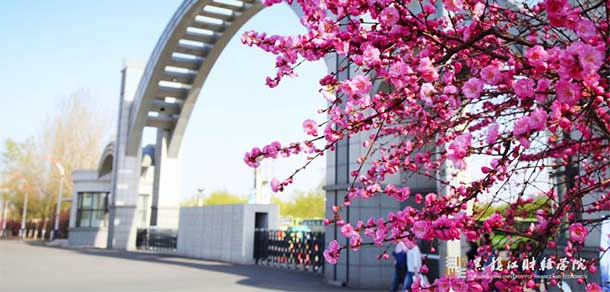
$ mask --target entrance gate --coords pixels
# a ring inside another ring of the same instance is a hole
[[[282,268],[287,269],[322,273],[324,266],[323,252],[325,243],[324,238],[324,232],[300,231],[268,230],[262,229],[255,231],[255,249],[254,253],[256,263],[260,265]]]

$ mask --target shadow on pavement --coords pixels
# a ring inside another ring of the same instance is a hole
[[[76,253],[94,256],[99,256],[117,258],[161,264],[167,264],[196,269],[238,275],[246,278],[237,282],[237,284],[270,290],[287,291],[353,291],[353,289],[331,286],[323,282],[322,275],[315,273],[283,270],[274,268],[254,265],[243,265],[189,258],[171,254],[162,254],[143,252],[134,252],[119,250],[110,250],[94,248],[79,248],[55,246],[50,246],[40,242],[26,242],[28,245],[45,248],[59,249]]]

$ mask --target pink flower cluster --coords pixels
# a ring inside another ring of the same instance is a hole
[[[569,226],[569,237],[570,241],[577,243],[583,244],[589,233],[588,229],[580,223],[576,223]]]
[[[597,47],[580,42],[574,42],[568,46],[565,50],[561,50],[559,57],[559,68],[558,72],[562,80],[567,80],[572,79],[582,81],[588,86],[597,86],[599,79],[599,75],[597,71],[600,69],[604,59],[603,47]]]
[[[323,255],[327,262],[331,263],[332,264],[336,264],[338,260],[340,253],[340,247],[339,243],[335,240],[332,240],[329,244],[327,249],[324,250]]]
[[[468,155],[468,149],[471,144],[472,135],[469,133],[465,133],[455,138],[455,140],[449,146],[447,153],[447,158],[452,161],[455,168],[460,169],[466,169],[466,164],[464,160]]]
[[[309,135],[313,136],[317,136],[318,135],[317,128],[317,123],[311,119],[308,119],[303,122],[303,128],[305,132]]]
[[[310,160],[337,149],[342,138],[362,139],[362,148],[348,171],[353,181],[340,205],[335,206],[325,224],[336,224],[348,242],[344,248],[356,250],[365,243],[385,247],[399,241],[412,246],[416,240],[454,240],[464,237],[472,241],[480,240],[481,236],[498,230],[532,239],[526,242],[525,250],[538,252],[553,246],[565,220],[569,223],[570,240],[562,252],[573,260],[589,236],[588,221],[577,222],[575,212],[599,213],[609,210],[610,163],[610,95],[607,15],[597,11],[606,4],[601,0],[584,1],[548,0],[526,6],[505,6],[498,2],[447,0],[419,5],[391,0],[315,0],[298,2],[304,12],[300,20],[306,32],[295,36],[281,36],[247,31],[241,41],[275,55],[276,74],[267,78],[267,85],[275,88],[285,77],[294,77],[301,61],[317,61],[328,56],[340,65],[320,78],[320,92],[328,107],[319,110],[320,118],[306,120],[301,124],[308,140],[282,145],[274,142],[246,153],[244,160],[250,167],[258,167],[261,160],[305,154]],[[535,290],[536,282],[501,277],[492,279],[476,274],[492,272],[468,270],[466,280],[448,277],[437,280],[433,289],[440,291],[520,291],[525,287]],[[341,211],[355,200],[370,200],[381,193],[401,202],[413,198],[414,205],[365,222],[345,222]],[[567,180],[540,182],[560,167],[579,166],[578,175]],[[507,205],[500,213],[476,214],[484,198]],[[430,179],[440,186],[436,192],[420,194],[408,182]],[[335,239],[323,254],[328,262],[337,263],[342,246]],[[483,155],[489,162],[479,168],[466,170],[466,161]],[[284,191],[292,181],[291,177],[284,180],[272,179],[272,191]],[[519,189],[517,199],[507,200],[505,186]],[[531,225],[516,224],[523,218],[537,218]],[[412,291],[427,291],[417,280]],[[509,236],[506,251],[517,243]],[[404,185],[388,182],[398,177],[403,179]],[[486,244],[479,249],[486,254],[492,247]],[[469,180],[463,180],[460,171],[468,171]],[[275,5],[280,0],[266,0],[265,5]],[[588,285],[586,289],[594,292],[599,286]],[[528,205],[540,204],[534,213]],[[580,201],[587,202],[587,206],[577,206]],[[448,160],[454,167],[446,170]],[[594,198],[593,193],[608,194]],[[378,258],[388,258],[386,252]]]
[[[547,114],[543,108],[537,108],[531,112],[529,116],[525,116],[520,118],[515,121],[513,128],[513,134],[525,148],[530,148],[530,142],[527,136],[534,132],[543,130],[546,128],[547,118],[548,120]]]
[[[470,99],[474,99],[479,98],[483,90],[483,83],[480,79],[476,78],[472,78],[465,82],[462,88],[462,92],[465,97]]]

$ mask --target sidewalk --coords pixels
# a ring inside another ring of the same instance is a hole
[[[350,291],[350,289],[330,286],[323,283],[321,275],[307,272],[293,272],[251,265],[240,265],[191,259],[168,255],[87,248],[72,249],[46,246],[40,243],[16,241],[0,241],[0,291],[20,292],[25,291],[119,291],[123,292],[166,291],[178,292],[187,291]]]

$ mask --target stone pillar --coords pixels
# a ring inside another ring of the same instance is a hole
[[[385,289],[390,287],[394,270],[392,257],[388,260],[378,260],[377,256],[382,254],[388,244],[384,244],[381,248],[373,246],[362,246],[359,251],[344,251],[337,265],[325,265],[325,278],[330,283],[361,289]],[[341,216],[346,220],[355,224],[359,219],[365,222],[371,217],[387,217],[388,212],[395,212],[409,205],[417,208],[422,206],[415,203],[414,198],[416,193],[425,194],[439,190],[436,180],[409,172],[403,172],[386,177],[382,190],[386,184],[405,185],[410,187],[412,195],[410,199],[402,203],[381,193],[370,199],[364,200],[357,198],[351,201],[351,206],[342,210]],[[361,156],[366,155],[367,149],[363,148],[362,144],[368,137],[370,133],[362,133],[338,142],[336,150],[327,154],[326,216],[332,218],[332,206],[342,204],[347,190],[350,186],[353,178],[350,173],[358,168],[357,159]],[[435,253],[429,253],[429,244],[420,244],[420,248],[423,254],[427,256],[426,264],[432,270],[428,275],[431,281],[444,273],[444,256],[453,256],[455,252],[461,254],[460,241],[437,245]],[[335,239],[339,241],[342,246],[349,244],[347,239],[343,238],[338,227],[330,225],[325,228],[325,236],[326,244]],[[364,171],[371,167],[371,162],[378,158],[380,154],[376,154],[369,158],[362,169]],[[339,81],[351,78],[347,70],[338,74]],[[378,83],[373,91],[387,90],[386,86]],[[334,62],[326,58],[328,68],[333,68]],[[448,255],[447,250],[452,250]],[[340,63],[340,59],[334,61]]]
[[[134,222],[134,218],[138,194],[138,187],[140,175],[140,153],[135,156],[127,156],[125,151],[129,132],[130,114],[136,91],[144,68],[143,64],[131,63],[126,64],[122,72],[122,82],[117,127],[117,134],[115,142],[112,181],[113,188],[109,200],[109,215],[108,248],[129,249],[135,249],[135,244],[136,228]]]
[[[254,190],[255,190],[253,204],[271,204],[271,196],[269,184],[270,178],[272,176],[273,170],[272,172],[273,161],[267,160],[262,160],[259,167],[254,170]]]
[[[179,213],[180,183],[180,162],[179,157],[170,157],[168,154],[168,146],[171,135],[170,131],[163,129],[157,129],[157,139],[155,149],[155,163],[154,174],[153,193],[151,211],[151,220],[150,225],[168,228],[178,228]]]
[[[333,218],[334,214],[331,207],[342,204],[346,191],[349,177],[348,172],[349,157],[348,154],[349,149],[348,147],[349,139],[347,138],[338,142],[338,147],[327,155],[327,176],[325,189],[326,193],[326,203],[325,218]],[[336,265],[332,265],[326,264],[324,271],[326,280],[330,283],[337,285],[347,285],[349,280],[349,270],[347,260],[344,254]],[[337,240],[342,244],[344,243],[339,229],[336,225],[332,224],[325,227],[325,237],[326,247],[333,240]],[[337,71],[342,57],[336,54],[330,55],[325,58],[330,72]],[[340,80],[346,80],[346,72],[338,72],[337,78]],[[347,209],[341,214],[348,221]],[[337,99],[342,97],[337,94]]]
[[[337,265],[326,264],[324,273],[327,282],[337,285],[343,285],[351,288],[364,289],[372,289],[389,288],[393,274],[393,260],[378,260],[376,256],[383,252],[383,248],[372,246],[363,246],[358,251],[344,250]],[[339,141],[337,145],[336,150],[327,154],[327,183],[325,187],[326,195],[326,218],[332,218],[333,214],[332,209],[333,205],[341,205],[353,178],[350,173],[358,168],[357,159],[366,154],[366,149],[362,148],[362,143],[367,137],[369,133],[363,133]],[[342,210],[341,215],[343,219],[355,224],[359,219],[365,222],[371,217],[385,217],[389,212],[399,210],[401,203],[382,194],[366,200],[358,198],[353,199],[350,206]],[[333,224],[325,227],[325,238],[326,244],[335,239],[342,245],[349,244],[348,240],[342,236],[338,227]],[[334,70],[341,63],[343,56],[329,56],[325,60],[329,69]],[[346,70],[338,74],[338,80],[346,80],[359,73],[355,73],[356,66],[352,65],[351,70]],[[400,184],[400,174],[387,177],[386,183]],[[371,157],[366,163],[362,170],[368,169],[375,157]],[[340,94],[337,98],[343,98]]]

